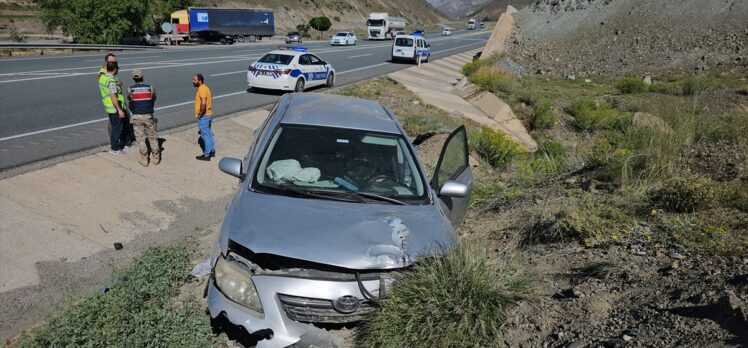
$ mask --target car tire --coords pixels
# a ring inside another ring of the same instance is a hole
[[[298,43],[300,44],[304,41],[301,40],[299,40]]]
[[[296,83],[295,85],[294,92],[300,93],[304,91],[305,83],[303,78],[299,78]]]
[[[251,42],[255,42],[257,39],[258,38],[254,35],[250,35],[249,37],[248,35],[248,41]]]
[[[243,42],[245,41],[245,37],[242,35],[240,35],[236,37],[236,40],[239,42]]]
[[[430,54],[428,54],[424,62],[424,63],[428,63],[430,60]]]
[[[221,44],[224,45],[227,43],[226,39],[223,39],[223,37],[220,41]]]
[[[330,72],[328,75],[325,86],[329,88],[333,87],[334,85],[334,83],[335,77],[333,72]]]

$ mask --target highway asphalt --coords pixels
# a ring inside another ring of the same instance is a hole
[[[107,122],[101,103],[95,75],[103,61],[103,54],[62,56],[4,58],[0,61],[0,171],[50,158],[96,147],[108,143]],[[120,67],[120,78],[126,87],[132,83],[130,76],[131,70],[139,68],[143,70],[146,82],[154,85],[158,95],[156,115],[159,121],[159,130],[165,130],[194,122],[193,106],[195,90],[190,81],[194,73],[202,72],[213,94],[215,117],[272,104],[279,98],[280,92],[246,92],[246,67],[266,52],[277,48],[277,43],[248,43],[232,45],[206,45],[171,47],[160,50],[145,50],[116,52]],[[337,72],[336,87],[389,73],[410,66],[406,64],[389,63],[392,41],[372,41],[360,40],[356,46],[332,47],[326,42],[303,43],[312,52],[331,63]],[[473,49],[485,44],[491,32],[461,32],[445,37],[436,35],[427,36],[432,47],[432,60]],[[220,152],[220,139],[217,139],[217,151]],[[319,88],[308,90],[312,92],[324,90]]]

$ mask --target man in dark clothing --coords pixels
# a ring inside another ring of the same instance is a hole
[[[141,155],[139,161],[142,166],[147,167],[149,163],[147,139],[152,154],[151,161],[154,165],[158,165],[161,161],[161,157],[156,128],[157,121],[154,115],[154,107],[156,99],[156,92],[154,87],[143,82],[144,77],[141,69],[135,69],[132,73],[132,77],[135,83],[128,90],[129,108],[131,112],[135,138]]]

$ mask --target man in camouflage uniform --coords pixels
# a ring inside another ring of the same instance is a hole
[[[145,141],[147,140],[151,151],[151,163],[157,165],[161,162],[161,157],[157,131],[156,129],[157,121],[154,115],[154,107],[156,99],[156,92],[154,87],[143,82],[144,77],[141,69],[136,69],[132,71],[132,77],[135,83],[128,88],[128,94],[130,110],[133,115],[132,117],[135,137],[140,153],[139,163],[146,168],[149,163],[149,148]]]

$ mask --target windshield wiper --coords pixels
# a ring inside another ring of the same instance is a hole
[[[354,200],[338,196],[325,194],[329,191],[303,190],[287,186],[265,186],[281,192],[291,193],[297,196],[307,198],[314,198],[331,200],[347,202],[360,202],[360,199]]]
[[[359,196],[375,200],[383,201],[398,205],[405,205],[407,204],[399,200],[389,197],[371,193],[363,192],[358,191],[360,192],[352,192]]]

